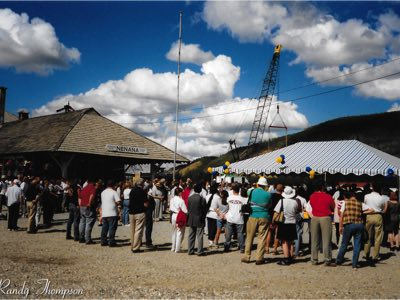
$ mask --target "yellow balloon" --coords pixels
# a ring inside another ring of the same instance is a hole
[[[225,174],[229,174],[229,169],[225,169],[224,172]]]
[[[208,169],[207,169],[209,173],[212,173],[212,167],[208,167]]]
[[[281,158],[283,157],[277,157],[276,160],[277,163],[281,163],[283,159]]]
[[[225,165],[229,167],[230,166],[230,162],[228,160],[227,162],[226,160]]]
[[[313,176],[314,178],[315,172],[316,171],[312,170],[309,172],[310,176]]]

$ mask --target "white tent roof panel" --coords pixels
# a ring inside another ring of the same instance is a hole
[[[265,154],[252,158],[231,164],[231,170],[235,173],[257,174],[264,173],[268,174],[273,173],[279,174],[283,173],[287,174],[291,173],[295,173],[299,174],[305,172],[307,165],[320,174],[326,172],[331,174],[340,173],[346,175],[351,174],[360,175],[364,174],[374,176],[379,174],[386,175],[389,168],[393,169],[394,173],[399,175],[400,165],[400,159],[356,140],[347,140],[343,141],[309,142],[302,142]],[[276,162],[276,158],[282,154],[285,155],[285,164],[283,165]],[[214,169],[222,173],[222,166]]]

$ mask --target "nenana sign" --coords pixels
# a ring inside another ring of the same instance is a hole
[[[107,144],[106,147],[107,150],[113,152],[131,153],[140,154],[148,154],[148,152],[147,148],[143,148],[139,147],[129,146],[117,145]]]

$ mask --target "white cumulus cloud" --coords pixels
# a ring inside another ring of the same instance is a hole
[[[387,112],[389,112],[400,111],[400,105],[398,103],[394,103],[388,110]]]
[[[252,123],[255,114],[256,100],[235,98],[233,94],[234,87],[240,77],[240,67],[234,65],[230,57],[223,55],[219,55],[210,60],[203,63],[199,73],[187,68],[181,75],[178,153],[193,158],[210,155],[217,155],[227,151],[229,139],[236,138],[237,145],[247,145]],[[73,108],[78,109],[89,107],[93,107],[104,116],[118,123],[144,135],[174,150],[175,140],[175,110],[177,90],[177,74],[172,72],[157,73],[148,68],[134,69],[120,80],[111,80],[101,84],[97,87],[80,94],[62,96],[34,110],[33,115],[51,114],[69,102]],[[297,106],[292,103],[282,103],[281,113],[287,126],[294,128],[303,128],[308,126],[308,122],[305,116],[297,112]],[[274,104],[271,109],[271,117],[277,112]],[[279,132],[272,132],[271,137],[277,136]],[[266,133],[263,138],[268,138]]]
[[[144,112],[145,113],[160,113],[171,110],[175,106],[177,94],[177,74],[172,72],[160,73],[156,73],[147,68],[140,68],[132,71],[126,75],[123,79],[117,80],[111,80],[101,84],[98,87],[77,95],[69,95],[58,98],[35,110],[33,114],[40,115],[52,113],[69,101],[73,107],[80,108],[91,106],[95,107],[104,115],[111,114]],[[240,75],[240,68],[232,64],[230,57],[219,55],[212,60],[202,65],[202,73],[197,73],[189,69],[184,70],[181,75],[180,90],[180,102],[183,107],[191,106],[199,104],[206,105],[220,102],[232,96],[234,86]]]
[[[373,97],[392,101],[400,99],[400,74],[389,76],[389,75],[398,73],[400,66],[400,56],[391,56],[386,60],[378,61],[379,65],[371,63],[358,63],[354,64],[349,67],[339,67],[339,66],[319,68],[310,68],[306,71],[306,75],[311,78],[318,81],[324,81],[321,85],[340,86],[346,86],[367,82],[357,86],[357,94],[367,97]],[[351,76],[345,76],[351,74]],[[374,79],[382,78],[378,80]]]
[[[215,57],[211,51],[206,52],[200,49],[200,45],[196,44],[186,44],[182,43],[181,48],[181,61],[185,63],[193,63],[199,65],[204,63],[213,59]],[[179,53],[179,42],[174,42],[171,46],[170,50],[166,55],[167,59],[174,61],[178,61]]]
[[[287,14],[287,9],[283,6],[272,2],[256,1],[209,1],[205,3],[203,13],[203,18],[209,27],[216,30],[222,30],[226,29],[232,36],[238,38],[241,42],[256,41],[260,42],[266,39],[277,25],[280,19],[283,19]]]
[[[307,76],[316,81],[330,78],[334,73],[338,76],[358,69],[362,66],[368,65],[372,66],[392,59],[400,54],[400,18],[394,11],[387,11],[368,22],[358,19],[352,18],[345,20],[339,20],[332,15],[320,10],[313,4],[301,2],[276,3],[272,2],[244,1],[235,2],[221,1],[210,1],[205,3],[202,17],[210,28],[216,30],[225,30],[241,42],[258,42],[266,40],[274,44],[282,44],[284,50],[294,52],[296,56],[291,64],[305,64]],[[373,97],[388,100],[400,99],[400,90],[399,79],[395,77],[388,78],[366,84],[358,85],[355,88],[358,94],[368,97]],[[374,75],[391,74],[392,66],[388,64],[369,72],[361,72],[355,76],[345,76],[342,80],[330,81],[329,84],[349,85],[374,79]]]
[[[31,21],[26,13],[18,14],[9,9],[0,9],[0,67],[6,68],[13,67],[19,72],[26,72],[46,75],[50,73],[55,69],[66,69],[72,63],[79,63],[81,54],[77,48],[68,48],[60,42],[52,25],[39,18],[32,18]]]
[[[243,146],[248,144],[251,129],[255,114],[257,105],[256,99],[240,98],[233,98],[222,102],[215,106],[205,108],[199,113],[195,115],[197,118],[184,122],[180,123],[178,131],[179,135],[178,146],[179,152],[191,158],[207,155],[219,155],[225,153],[229,148],[228,140],[235,139],[238,146]],[[297,111],[297,105],[289,102],[280,103],[280,113],[282,121],[277,115],[277,106],[275,101],[272,105],[267,121],[267,125],[263,136],[263,140],[276,137],[285,133],[283,129],[274,129],[268,132],[268,127],[274,118],[274,125],[283,125],[282,120],[287,127],[291,130],[296,129],[305,129],[308,125],[307,117]],[[173,148],[175,139],[171,136],[164,141],[165,145]],[[166,130],[174,132],[174,123],[168,123]]]

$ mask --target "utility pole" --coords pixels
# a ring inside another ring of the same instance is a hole
[[[176,175],[176,158],[177,152],[178,132],[178,117],[179,109],[180,89],[180,60],[181,54],[182,34],[182,19],[183,13],[181,10],[179,16],[180,17],[179,24],[179,42],[178,63],[178,72],[177,93],[177,102],[176,106],[175,127],[175,145],[174,156],[173,177],[173,181],[175,181]]]

